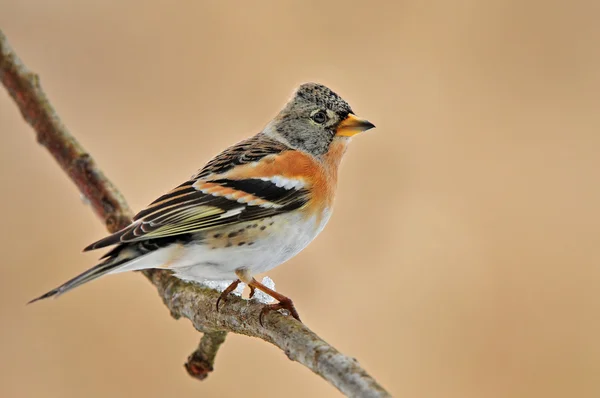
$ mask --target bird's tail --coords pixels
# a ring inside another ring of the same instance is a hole
[[[115,271],[119,268],[123,266],[134,258],[136,253],[133,253],[133,250],[122,250],[125,249],[130,249],[123,246],[118,246],[103,257],[104,261],[77,276],[58,287],[28,302],[28,304],[44,299],[60,295],[90,281],[94,280],[102,276]]]

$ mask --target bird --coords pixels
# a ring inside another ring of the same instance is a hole
[[[304,83],[297,88],[291,98],[277,115],[257,134],[225,149],[189,179],[158,198],[134,216],[128,226],[87,246],[84,252],[113,246],[100,260],[98,264],[56,288],[34,299],[30,303],[62,294],[107,274],[150,269],[167,269],[183,281],[234,280],[221,294],[216,303],[216,308],[242,282],[249,286],[251,298],[257,288],[278,302],[265,305],[260,314],[260,323],[269,311],[285,309],[296,319],[300,318],[292,300],[257,281],[253,276],[271,270],[298,254],[321,232],[330,218],[337,184],[340,163],[349,143],[356,134],[374,128],[374,124],[357,116],[348,103],[328,87],[318,83]]]

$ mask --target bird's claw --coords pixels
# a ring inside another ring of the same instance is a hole
[[[301,322],[299,315],[291,299],[287,299],[273,304],[268,304],[263,307],[259,316],[259,321],[260,325],[264,327],[263,319],[265,315],[272,311],[277,311],[281,309],[284,309],[288,311],[292,317]]]

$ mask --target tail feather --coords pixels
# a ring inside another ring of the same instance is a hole
[[[159,268],[164,264],[168,262],[171,254],[168,250],[164,251],[158,249],[166,249],[173,243],[178,243],[185,244],[191,239],[191,234],[183,234],[175,236],[132,243],[124,243],[118,245],[101,257],[102,262],[72,279],[66,282],[62,285],[30,301],[28,304],[44,299],[58,296],[79,286],[109,273],[139,270],[151,268]],[[97,242],[99,246],[92,245],[85,250],[106,246],[106,242],[112,241],[114,235]]]
[[[131,260],[131,257],[127,256],[119,255],[120,249],[115,255],[108,258],[104,261],[66,282],[60,286],[28,302],[30,304],[40,300],[56,296],[56,297],[83,284],[96,279],[113,271]]]

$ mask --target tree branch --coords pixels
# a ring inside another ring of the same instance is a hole
[[[198,348],[189,358],[186,367],[191,374],[202,380],[211,371],[218,348],[223,342],[227,331],[260,338],[281,348],[289,358],[302,364],[332,384],[347,396],[366,397],[389,397],[388,393],[353,359],[342,354],[301,323],[276,312],[269,313],[265,318],[265,328],[258,321],[262,305],[256,301],[230,296],[226,304],[217,312],[215,306],[219,293],[211,289],[179,280],[163,270],[148,270],[143,274],[154,284],[167,307],[175,318],[184,317],[190,319],[195,328],[205,334]],[[37,75],[29,71],[9,46],[4,34],[0,30],[0,79],[19,108],[24,118],[34,128],[39,143],[45,146],[91,204],[95,212],[105,223],[108,230],[113,232],[127,226],[131,220],[132,213],[121,194],[99,169],[91,157],[68,131],[61,121],[42,90]]]
[[[185,366],[186,369],[191,376],[200,380],[204,380],[213,369],[214,361],[219,347],[224,343],[227,333],[226,331],[217,331],[213,332],[206,332],[201,339],[198,348],[189,356]]]

